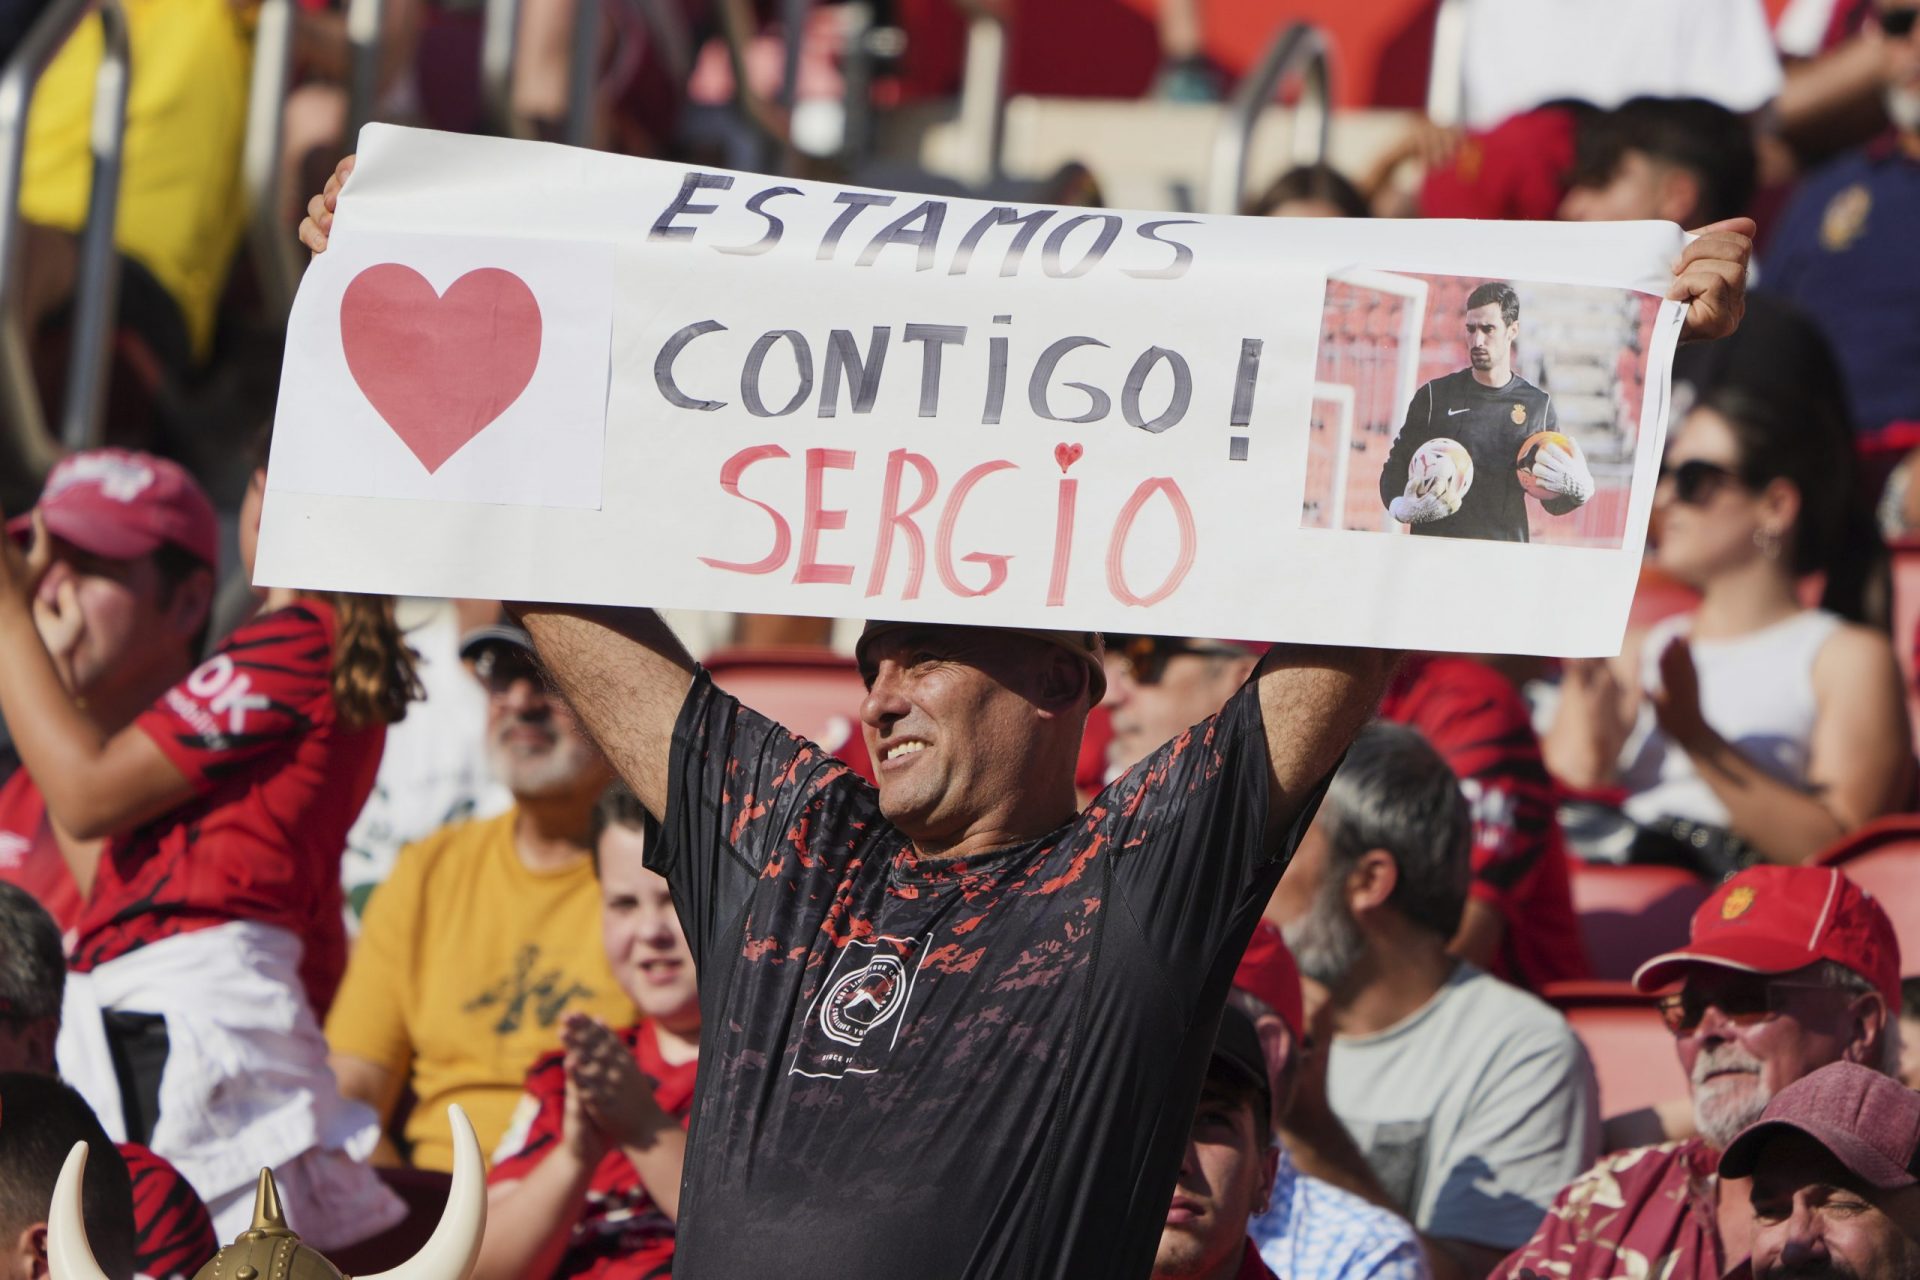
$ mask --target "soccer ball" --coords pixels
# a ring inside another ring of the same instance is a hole
[[[1566,434],[1556,431],[1540,431],[1532,434],[1523,442],[1516,459],[1517,478],[1524,491],[1536,500],[1545,501],[1557,496],[1540,487],[1534,468],[1540,449],[1548,445],[1555,445],[1577,459],[1581,454],[1578,445]]]
[[[1420,445],[1408,466],[1409,494],[1417,498],[1431,494],[1440,498],[1450,514],[1456,513],[1473,482],[1474,470],[1471,456],[1462,444],[1450,438],[1435,438]]]

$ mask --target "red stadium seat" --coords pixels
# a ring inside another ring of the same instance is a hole
[[[1691,915],[1711,892],[1711,887],[1692,873],[1676,867],[1595,865],[1575,859],[1572,863],[1571,888],[1573,903],[1596,978],[1624,983],[1645,960],[1686,943]]]
[[[1902,956],[1902,976],[1920,976],[1920,815],[1901,815],[1872,822],[1823,852],[1816,860],[1823,865],[1838,866],[1847,877],[1874,896],[1892,919]]]
[[[1624,982],[1552,983],[1542,995],[1563,1014],[1586,1048],[1597,1076],[1601,1117],[1609,1118],[1689,1095],[1688,1081],[1678,1062],[1674,1039],[1659,1016],[1652,997],[1640,995]]]
[[[407,1215],[398,1224],[370,1239],[332,1253],[329,1259],[347,1275],[370,1275],[396,1268],[414,1256],[424,1244],[439,1222],[451,1189],[451,1178],[448,1174],[405,1167],[377,1169],[380,1179],[406,1203]]]
[[[756,710],[813,741],[871,780],[874,772],[860,733],[859,711],[866,691],[854,660],[820,648],[744,648],[723,650],[708,657],[704,664],[718,686]]]
[[[1914,726],[1916,745],[1920,744],[1920,674],[1916,669],[1916,648],[1920,646],[1920,539],[1909,538],[1891,545],[1893,586],[1893,621],[1892,632],[1896,653],[1904,679],[1910,716]]]

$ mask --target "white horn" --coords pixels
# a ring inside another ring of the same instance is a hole
[[[84,1222],[82,1188],[88,1153],[87,1143],[80,1141],[73,1146],[56,1181],[48,1217],[48,1263],[51,1280],[107,1280],[91,1249]]]
[[[394,1269],[364,1277],[359,1280],[467,1280],[477,1260],[485,1228],[486,1202],[484,1162],[477,1136],[463,1109],[456,1104],[448,1107],[454,1150],[454,1166],[450,1192],[442,1217],[431,1237],[413,1258]]]

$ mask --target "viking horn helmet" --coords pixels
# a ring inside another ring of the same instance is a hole
[[[477,1137],[463,1109],[449,1106],[455,1158],[449,1198],[435,1231],[412,1259],[398,1267],[360,1280],[467,1280],[477,1258],[485,1225],[484,1165]],[[251,1280],[255,1277],[278,1276],[298,1280],[337,1280],[342,1274],[286,1226],[270,1170],[262,1170],[252,1226],[197,1273],[195,1280]],[[49,1269],[52,1280],[108,1280],[91,1251],[82,1214],[82,1182],[88,1153],[85,1141],[73,1147],[56,1182],[48,1222]]]

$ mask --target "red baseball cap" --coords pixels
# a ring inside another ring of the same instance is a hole
[[[115,560],[135,559],[152,553],[165,543],[176,545],[211,567],[217,567],[219,534],[217,516],[205,493],[189,473],[174,462],[145,453],[105,447],[69,455],[54,466],[35,509],[43,518],[48,532],[92,554]],[[8,522],[7,532],[18,539],[30,536],[31,512]]]
[[[1743,870],[1720,886],[1693,915],[1688,945],[1645,962],[1633,977],[1635,986],[1647,993],[1681,980],[1688,965],[1705,964],[1762,974],[1781,974],[1824,960],[1835,961],[1870,981],[1894,1012],[1900,1008],[1900,957],[1893,926],[1884,909],[1868,894],[1832,867],[1768,866]]]
[[[1263,919],[1257,927],[1235,972],[1233,986],[1259,1000],[1273,1010],[1288,1027],[1296,1043],[1304,1040],[1304,1006],[1300,976],[1295,962],[1280,930]]]
[[[1724,1177],[1749,1177],[1756,1171],[1767,1141],[1785,1132],[1800,1131],[1824,1147],[1847,1169],[1877,1189],[1894,1190],[1920,1182],[1920,1094],[1861,1064],[1842,1062],[1823,1067],[1786,1086],[1768,1103],[1760,1119],[1739,1134],[1721,1157],[1719,1169]]]

